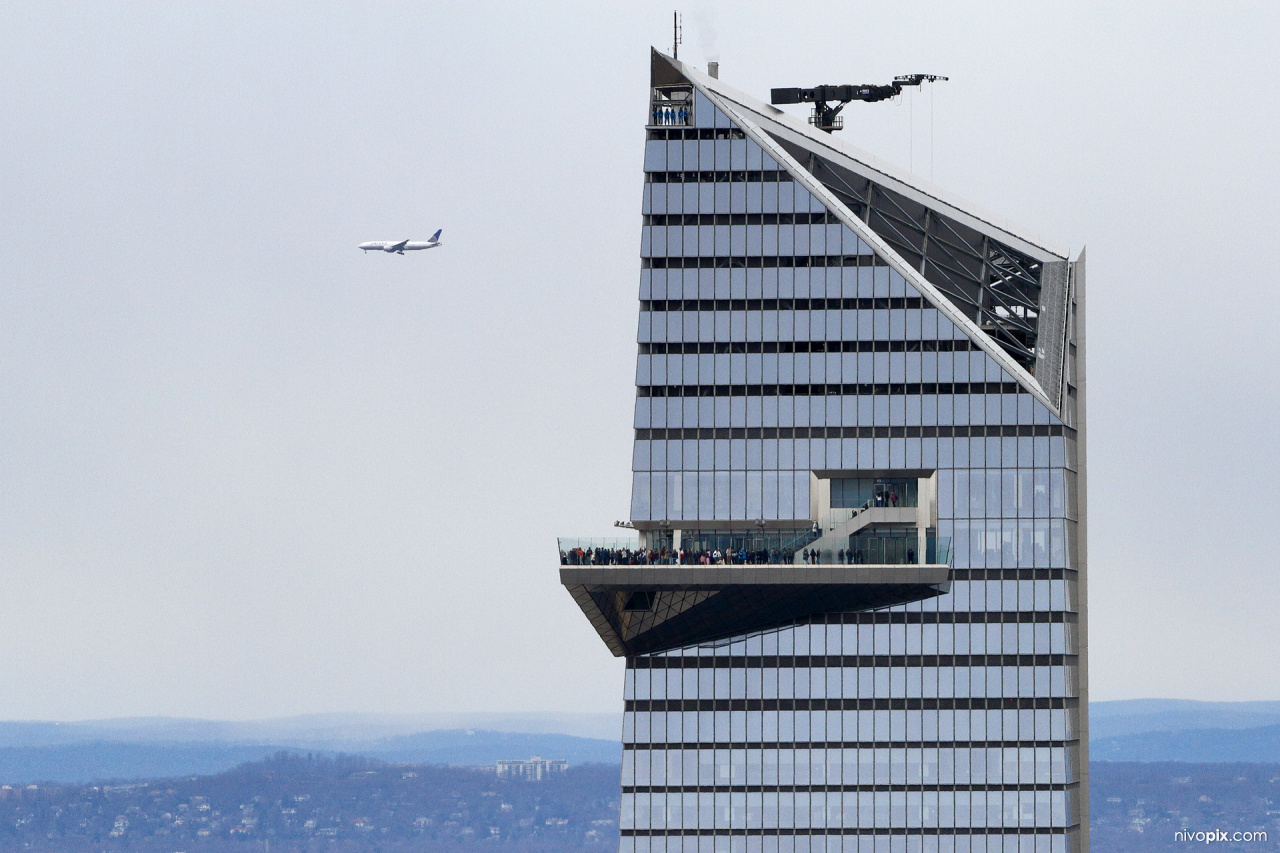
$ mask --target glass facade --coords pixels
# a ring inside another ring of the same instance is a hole
[[[1078,474],[1073,345],[1067,348],[1062,406],[1051,410],[1020,373],[979,345],[974,327],[963,328],[898,270],[902,263],[805,188],[797,159],[771,157],[764,114],[745,122],[702,81],[691,81],[693,111],[677,127],[649,126],[645,148],[632,521],[652,542],[756,530],[804,531],[814,519],[821,483],[826,508],[908,507],[935,502],[936,535],[950,540],[951,585],[946,595],[871,611],[816,614],[791,627],[627,659],[621,851],[812,851],[1064,853],[1081,848],[1081,705]],[[869,554],[906,549],[905,531],[868,527],[858,532]]]

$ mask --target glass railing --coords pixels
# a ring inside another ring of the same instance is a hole
[[[561,565],[746,565],[829,564],[909,565],[918,563],[919,538],[912,536],[854,537],[848,548],[812,549],[806,547],[817,538],[809,531],[780,530],[757,533],[716,533],[685,531],[679,550],[672,547],[670,536],[643,549],[637,539],[599,539],[559,538],[558,546]],[[937,565],[950,563],[950,537],[926,536],[924,563]]]
[[[751,541],[749,537],[712,536],[706,537],[694,537],[682,543],[678,550],[672,546],[670,533],[663,539],[662,534],[657,534],[651,547],[642,548],[637,540],[584,539],[564,538],[557,539],[561,565],[652,565],[749,564],[792,563],[796,549],[770,548],[765,540]]]
[[[919,556],[920,539],[914,536],[854,536],[848,547],[818,549],[802,549],[799,562],[822,564],[911,565],[920,563]],[[950,565],[950,537],[926,536],[925,541],[924,564]]]

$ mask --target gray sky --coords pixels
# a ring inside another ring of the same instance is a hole
[[[669,3],[409,4],[41,4],[0,6],[0,667],[0,718],[80,718],[156,714],[242,718],[325,711],[617,710],[621,670],[556,581],[555,535],[606,535],[628,512],[642,149],[649,44],[670,45]],[[1094,697],[1280,698],[1277,540],[1277,208],[1280,191],[1275,4],[1121,4],[741,3],[685,3],[685,59],[719,59],[722,79],[764,97],[772,86],[878,82],[915,70],[951,76],[925,95],[846,109],[846,139],[943,185],[1065,245],[1089,248],[1092,689]],[[441,226],[447,247],[417,256],[363,256],[360,240],[422,238]]]

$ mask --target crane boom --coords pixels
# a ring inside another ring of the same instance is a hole
[[[834,85],[824,85],[811,88],[776,88],[771,90],[771,103],[775,105],[803,103],[814,103],[814,112],[809,121],[819,129],[830,133],[843,127],[843,121],[839,114],[843,107],[852,101],[876,102],[886,100],[901,94],[903,87],[920,85],[925,82],[946,81],[948,77],[929,74],[898,75],[890,84]]]

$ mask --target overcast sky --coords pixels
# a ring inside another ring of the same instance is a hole
[[[556,535],[606,535],[628,512],[642,158],[650,44],[670,48],[670,3],[129,4],[39,2],[0,5],[0,719],[71,719],[150,714],[244,718],[326,711],[619,710],[622,671],[557,582]],[[1092,698],[1280,699],[1277,281],[1280,123],[1275,4],[1037,3],[684,3],[685,60],[719,59],[723,80],[766,99],[769,87],[885,82],[898,73],[933,72],[952,79],[897,103],[849,106],[843,137],[1066,246],[1088,247]],[[403,257],[359,253],[361,240],[423,238],[440,227],[445,248]]]

